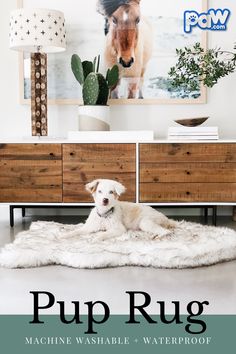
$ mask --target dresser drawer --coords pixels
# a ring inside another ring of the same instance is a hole
[[[61,144],[0,144],[0,202],[11,203],[51,203],[62,202],[62,172],[61,149]]]
[[[236,202],[236,144],[224,143],[195,143],[187,144],[183,143],[173,144],[160,144],[140,144],[140,202],[151,203],[167,203],[174,202],[178,203],[185,202]]]
[[[175,203],[187,202],[191,203],[198,202],[204,202],[208,203],[213,202],[236,202],[236,183],[170,183],[142,183],[140,186],[140,202],[147,203],[166,203],[177,202]]]
[[[179,144],[173,144],[140,144],[140,163],[173,162],[175,163],[180,162],[208,162],[206,163],[215,162],[236,162],[236,144],[232,144],[228,143],[224,144],[207,143]]]
[[[122,196],[124,200],[135,202],[136,198],[136,149],[135,144],[65,144],[63,147],[63,201],[66,203],[72,202],[79,203],[86,203],[93,202],[93,198],[85,189],[85,184],[95,179],[108,179],[117,180],[125,185],[128,191]]]

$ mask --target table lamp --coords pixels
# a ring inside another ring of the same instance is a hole
[[[32,136],[48,136],[47,113],[47,53],[56,53],[65,51],[66,47],[66,35],[64,14],[60,11],[48,9],[39,9],[21,8],[12,12],[10,18],[10,48],[14,50],[31,53],[31,108],[32,130]]]

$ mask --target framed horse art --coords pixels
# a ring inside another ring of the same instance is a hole
[[[81,104],[81,91],[74,78],[70,68],[70,58],[73,53],[79,54],[82,59],[91,60],[100,53],[103,70],[116,64],[119,68],[120,78],[118,85],[112,92],[109,104],[194,104],[206,102],[206,91],[202,86],[191,92],[186,92],[181,88],[174,87],[168,74],[170,69],[176,62],[176,48],[180,48],[200,42],[205,49],[207,45],[207,32],[196,28],[190,33],[184,33],[184,11],[189,10],[195,10],[200,13],[207,10],[207,0],[187,0],[189,2],[168,0],[163,1],[149,0],[86,0],[24,0],[18,0],[18,7],[38,7],[53,8],[63,11],[66,19],[67,33],[67,48],[66,52],[48,57],[48,90],[49,104]],[[20,56],[20,100],[22,104],[30,101],[30,61],[26,54]]]
[[[140,6],[140,0],[122,0],[118,1],[104,0],[98,0],[98,9],[105,18],[105,33],[107,37],[104,53],[105,62],[108,67],[118,64],[120,71],[120,80],[126,78],[128,82],[127,99],[136,99],[134,98],[144,99],[142,89],[144,83],[145,73],[153,52],[154,36],[153,30],[151,22],[146,17],[142,16]],[[113,98],[119,98],[119,85],[113,92]]]

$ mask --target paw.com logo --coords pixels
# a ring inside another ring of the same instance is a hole
[[[211,9],[206,13],[199,13],[193,10],[189,11],[185,11],[184,16],[184,29],[185,33],[191,33],[193,28],[197,27],[203,30],[222,31],[228,30],[227,29],[227,23],[229,19],[231,13],[229,9],[220,9],[214,10],[216,9]]]

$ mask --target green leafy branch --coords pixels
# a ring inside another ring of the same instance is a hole
[[[178,60],[175,66],[170,68],[169,75],[172,81],[172,87],[181,87],[185,90],[191,92],[199,89],[201,82],[205,86],[211,88],[218,83],[219,79],[224,77],[234,72],[236,68],[236,53],[234,52],[224,51],[219,48],[206,50],[202,48],[200,43],[196,43],[193,47],[186,47],[183,49],[176,49]],[[236,49],[235,45],[234,50]]]

